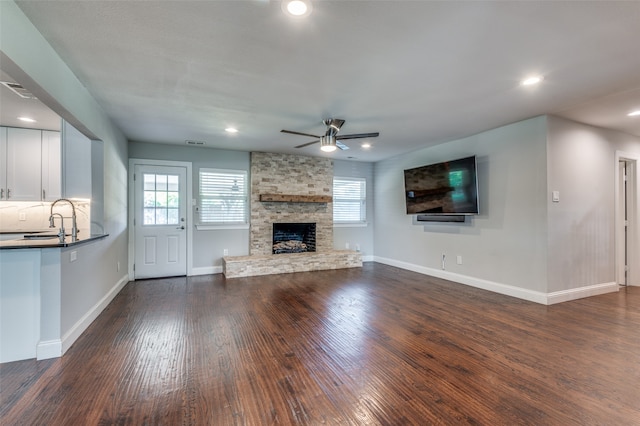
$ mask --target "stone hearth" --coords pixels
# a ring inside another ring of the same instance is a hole
[[[226,278],[233,278],[285,273],[338,269],[357,267],[362,267],[362,256],[360,252],[345,250],[337,250],[323,253],[298,253],[274,255],[236,256],[223,258],[223,272]]]

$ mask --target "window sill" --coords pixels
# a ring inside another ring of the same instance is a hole
[[[367,227],[369,223],[365,222],[361,222],[343,223],[336,223],[334,222],[333,226],[334,228],[339,227]]]
[[[244,229],[249,229],[249,224],[223,224],[219,225],[205,224],[196,224],[195,226],[197,230],[221,230]]]

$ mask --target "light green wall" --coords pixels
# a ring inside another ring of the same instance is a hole
[[[120,282],[126,281],[127,259],[127,141],[121,131],[111,123],[105,113],[78,79],[13,1],[0,1],[0,67],[34,94],[51,109],[91,139],[102,140],[104,151],[104,176],[95,176],[97,181],[91,185],[101,185],[98,181],[102,177],[104,200],[104,231],[110,235],[95,247],[97,251],[91,263],[77,267],[66,278],[71,281],[83,282],[88,288],[82,294],[66,293],[61,303],[65,306],[73,306],[74,310],[63,310],[61,321],[68,328],[60,330],[63,336],[71,325],[76,324],[103,298]],[[120,271],[116,270],[118,262],[121,266]]]
[[[375,170],[374,209],[375,213],[374,238],[376,260],[478,286],[536,300],[546,292],[547,231],[546,210],[546,117],[538,117],[478,134],[470,137],[430,147],[376,163]],[[404,169],[470,156],[477,155],[480,215],[469,217],[465,223],[414,223],[414,216],[405,214],[404,185]],[[442,269],[442,254],[445,254],[445,270]],[[456,261],[458,256],[463,257],[461,266]]]
[[[548,140],[548,194],[559,190],[561,202],[553,203],[548,196],[548,293],[589,286],[615,282],[615,185],[617,173],[616,150],[640,156],[640,138],[619,132],[586,125],[557,117],[549,117]],[[632,239],[637,242],[640,237],[632,234]],[[640,258],[630,261],[640,264]]]

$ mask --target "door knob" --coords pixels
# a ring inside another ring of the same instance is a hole
[[[177,227],[176,229],[183,230],[186,228],[183,226],[179,226],[181,227]]]

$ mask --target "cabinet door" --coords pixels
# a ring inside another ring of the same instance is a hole
[[[30,201],[41,200],[41,130],[13,128],[7,128],[7,195],[5,199],[17,201],[22,200]]]
[[[61,145],[60,132],[50,131],[42,131],[42,199],[48,201],[52,201],[61,198],[61,190],[62,186],[61,179],[61,166],[62,162],[61,155]]]
[[[7,187],[6,183],[7,169],[7,128],[5,127],[0,127],[0,200],[6,200],[6,191]]]
[[[91,140],[64,120],[63,123],[62,139],[63,149],[63,196],[66,198],[81,198],[90,199],[92,195],[91,156]]]

